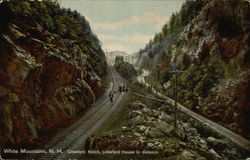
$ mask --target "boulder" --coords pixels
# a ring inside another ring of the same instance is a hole
[[[156,128],[152,127],[148,127],[145,132],[146,136],[148,136],[154,138],[161,137],[165,135],[162,131]]]
[[[142,113],[144,114],[148,114],[147,115],[151,112],[151,109],[150,109],[146,107],[142,109]]]
[[[174,132],[174,127],[163,121],[159,121],[155,123],[155,127],[160,130],[160,131],[166,135],[172,135]]]
[[[169,115],[163,112],[162,111],[158,117],[159,119],[168,123],[173,122],[173,118],[169,116]]]
[[[151,110],[148,112],[148,116],[158,119],[158,118],[161,113],[160,111],[156,110]]]
[[[142,112],[138,110],[133,110],[132,113],[132,115],[139,116],[143,115],[142,114]]]
[[[182,140],[186,140],[186,135],[184,131],[180,129],[179,129],[175,131],[175,136],[181,139]]]
[[[206,140],[210,146],[211,145],[213,147],[214,147],[218,149],[224,149],[227,145],[227,141],[225,140],[217,139],[213,137],[208,137]]]
[[[208,150],[206,157],[209,159],[214,160],[222,160],[223,158],[213,149],[209,149],[211,150]]]
[[[163,155],[166,157],[170,157],[171,156],[176,155],[176,151],[175,150],[171,148],[168,148],[163,151]]]
[[[201,151],[205,151],[209,149],[208,148],[207,144],[205,140],[201,138],[200,137],[198,142],[197,143],[198,148],[199,147]]]
[[[138,126],[139,131],[143,133],[146,131],[147,127],[143,126],[145,125],[142,125]]]
[[[141,134],[137,132],[134,132],[134,135],[137,137],[141,137]]]
[[[138,102],[132,102],[130,103],[129,104],[129,108],[133,110],[140,110],[144,108],[146,108],[145,104]]]
[[[145,123],[145,119],[141,116],[136,116],[136,117],[130,120],[129,122],[133,125],[135,125],[133,126],[141,124]]]
[[[186,160],[192,160],[196,159],[196,155],[190,151],[186,150],[182,151],[181,155],[180,153],[181,157],[182,157]]]

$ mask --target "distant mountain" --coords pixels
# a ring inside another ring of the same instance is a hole
[[[107,54],[105,55],[112,56],[128,56],[130,55],[125,52],[121,51],[111,51],[104,54]]]
[[[185,71],[179,74],[179,89],[178,97],[181,102],[192,109],[204,115],[249,138],[250,132],[250,77],[250,5],[249,1],[243,0],[217,1],[218,0],[206,1],[201,1],[186,1],[179,12],[173,14],[168,23],[164,25],[161,32],[155,35],[154,39],[138,52],[139,59],[136,65],[149,69],[154,69],[153,74],[158,74],[160,84],[162,85],[168,82],[172,86],[172,75],[169,71],[175,67],[179,70]],[[165,94],[172,96],[172,89],[167,89]]]

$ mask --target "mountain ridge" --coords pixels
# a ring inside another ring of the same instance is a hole
[[[173,86],[172,77],[170,71],[175,67],[186,72],[179,74],[178,99],[188,107],[213,120],[248,138],[249,132],[249,113],[250,104],[248,100],[249,90],[249,57],[250,53],[249,50],[250,39],[249,35],[250,27],[249,17],[250,13],[250,5],[248,1],[241,0],[239,1],[214,1],[186,1],[179,12],[174,14],[171,18],[170,22],[163,26],[162,32],[156,34],[154,40],[148,43],[145,48],[138,53],[141,58],[137,61],[138,66],[146,68],[151,68],[159,70],[150,75],[155,78],[158,72],[158,79],[161,85],[168,83],[170,87]],[[172,97],[171,89],[166,89],[165,94]],[[188,20],[184,20],[186,16]]]
[[[107,63],[98,38],[93,34],[87,21],[77,12],[62,8],[56,3],[48,1],[39,2],[23,1],[9,1],[0,4],[0,60],[0,109],[1,113],[0,122],[1,131],[0,138],[0,146],[24,146],[37,147],[45,143],[63,127],[65,127],[73,122],[83,114],[95,101],[101,94],[105,87],[105,80]]]

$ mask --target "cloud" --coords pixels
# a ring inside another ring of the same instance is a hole
[[[107,34],[99,34],[98,37],[101,41],[110,40],[116,40],[119,38],[115,35]]]
[[[121,44],[117,43],[109,43],[111,44],[107,44],[103,46],[103,48],[108,50],[109,51],[126,51],[127,50],[125,46]]]
[[[125,36],[119,36],[111,34],[99,34],[98,37],[101,41],[117,41],[122,42],[129,43],[144,44],[149,42],[149,41],[153,36],[154,35],[138,34],[131,35]]]
[[[160,27],[170,18],[166,17],[161,17],[157,15],[153,12],[146,12],[141,15],[137,15],[130,17],[130,18],[119,21],[113,22],[93,22],[92,25],[95,29],[106,30],[117,30],[117,29],[131,25],[140,24],[149,24],[153,25],[156,29],[160,29]]]
[[[139,49],[144,47],[145,44],[131,43],[126,43],[128,44],[121,42],[117,42],[111,43],[113,42],[108,43],[108,42],[102,46],[103,50],[112,51],[123,51],[127,53],[127,54],[131,54],[138,51]]]
[[[128,43],[133,43],[144,44],[149,42],[149,41],[152,37],[152,35],[138,34],[134,34],[136,35],[125,36],[120,38],[120,41]]]

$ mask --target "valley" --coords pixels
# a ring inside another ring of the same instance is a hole
[[[22,1],[10,0],[0,2],[0,159],[17,159],[66,160],[70,159],[145,160],[247,160],[250,156],[250,103],[249,99],[250,59],[250,3],[246,0],[232,0],[228,1],[206,0],[166,1],[143,3],[136,1],[131,2],[113,1],[98,2],[94,1],[54,1],[49,0],[39,1]],[[132,12],[123,12],[122,7]],[[110,11],[107,4],[113,6]],[[89,5],[95,6],[90,9]]]

